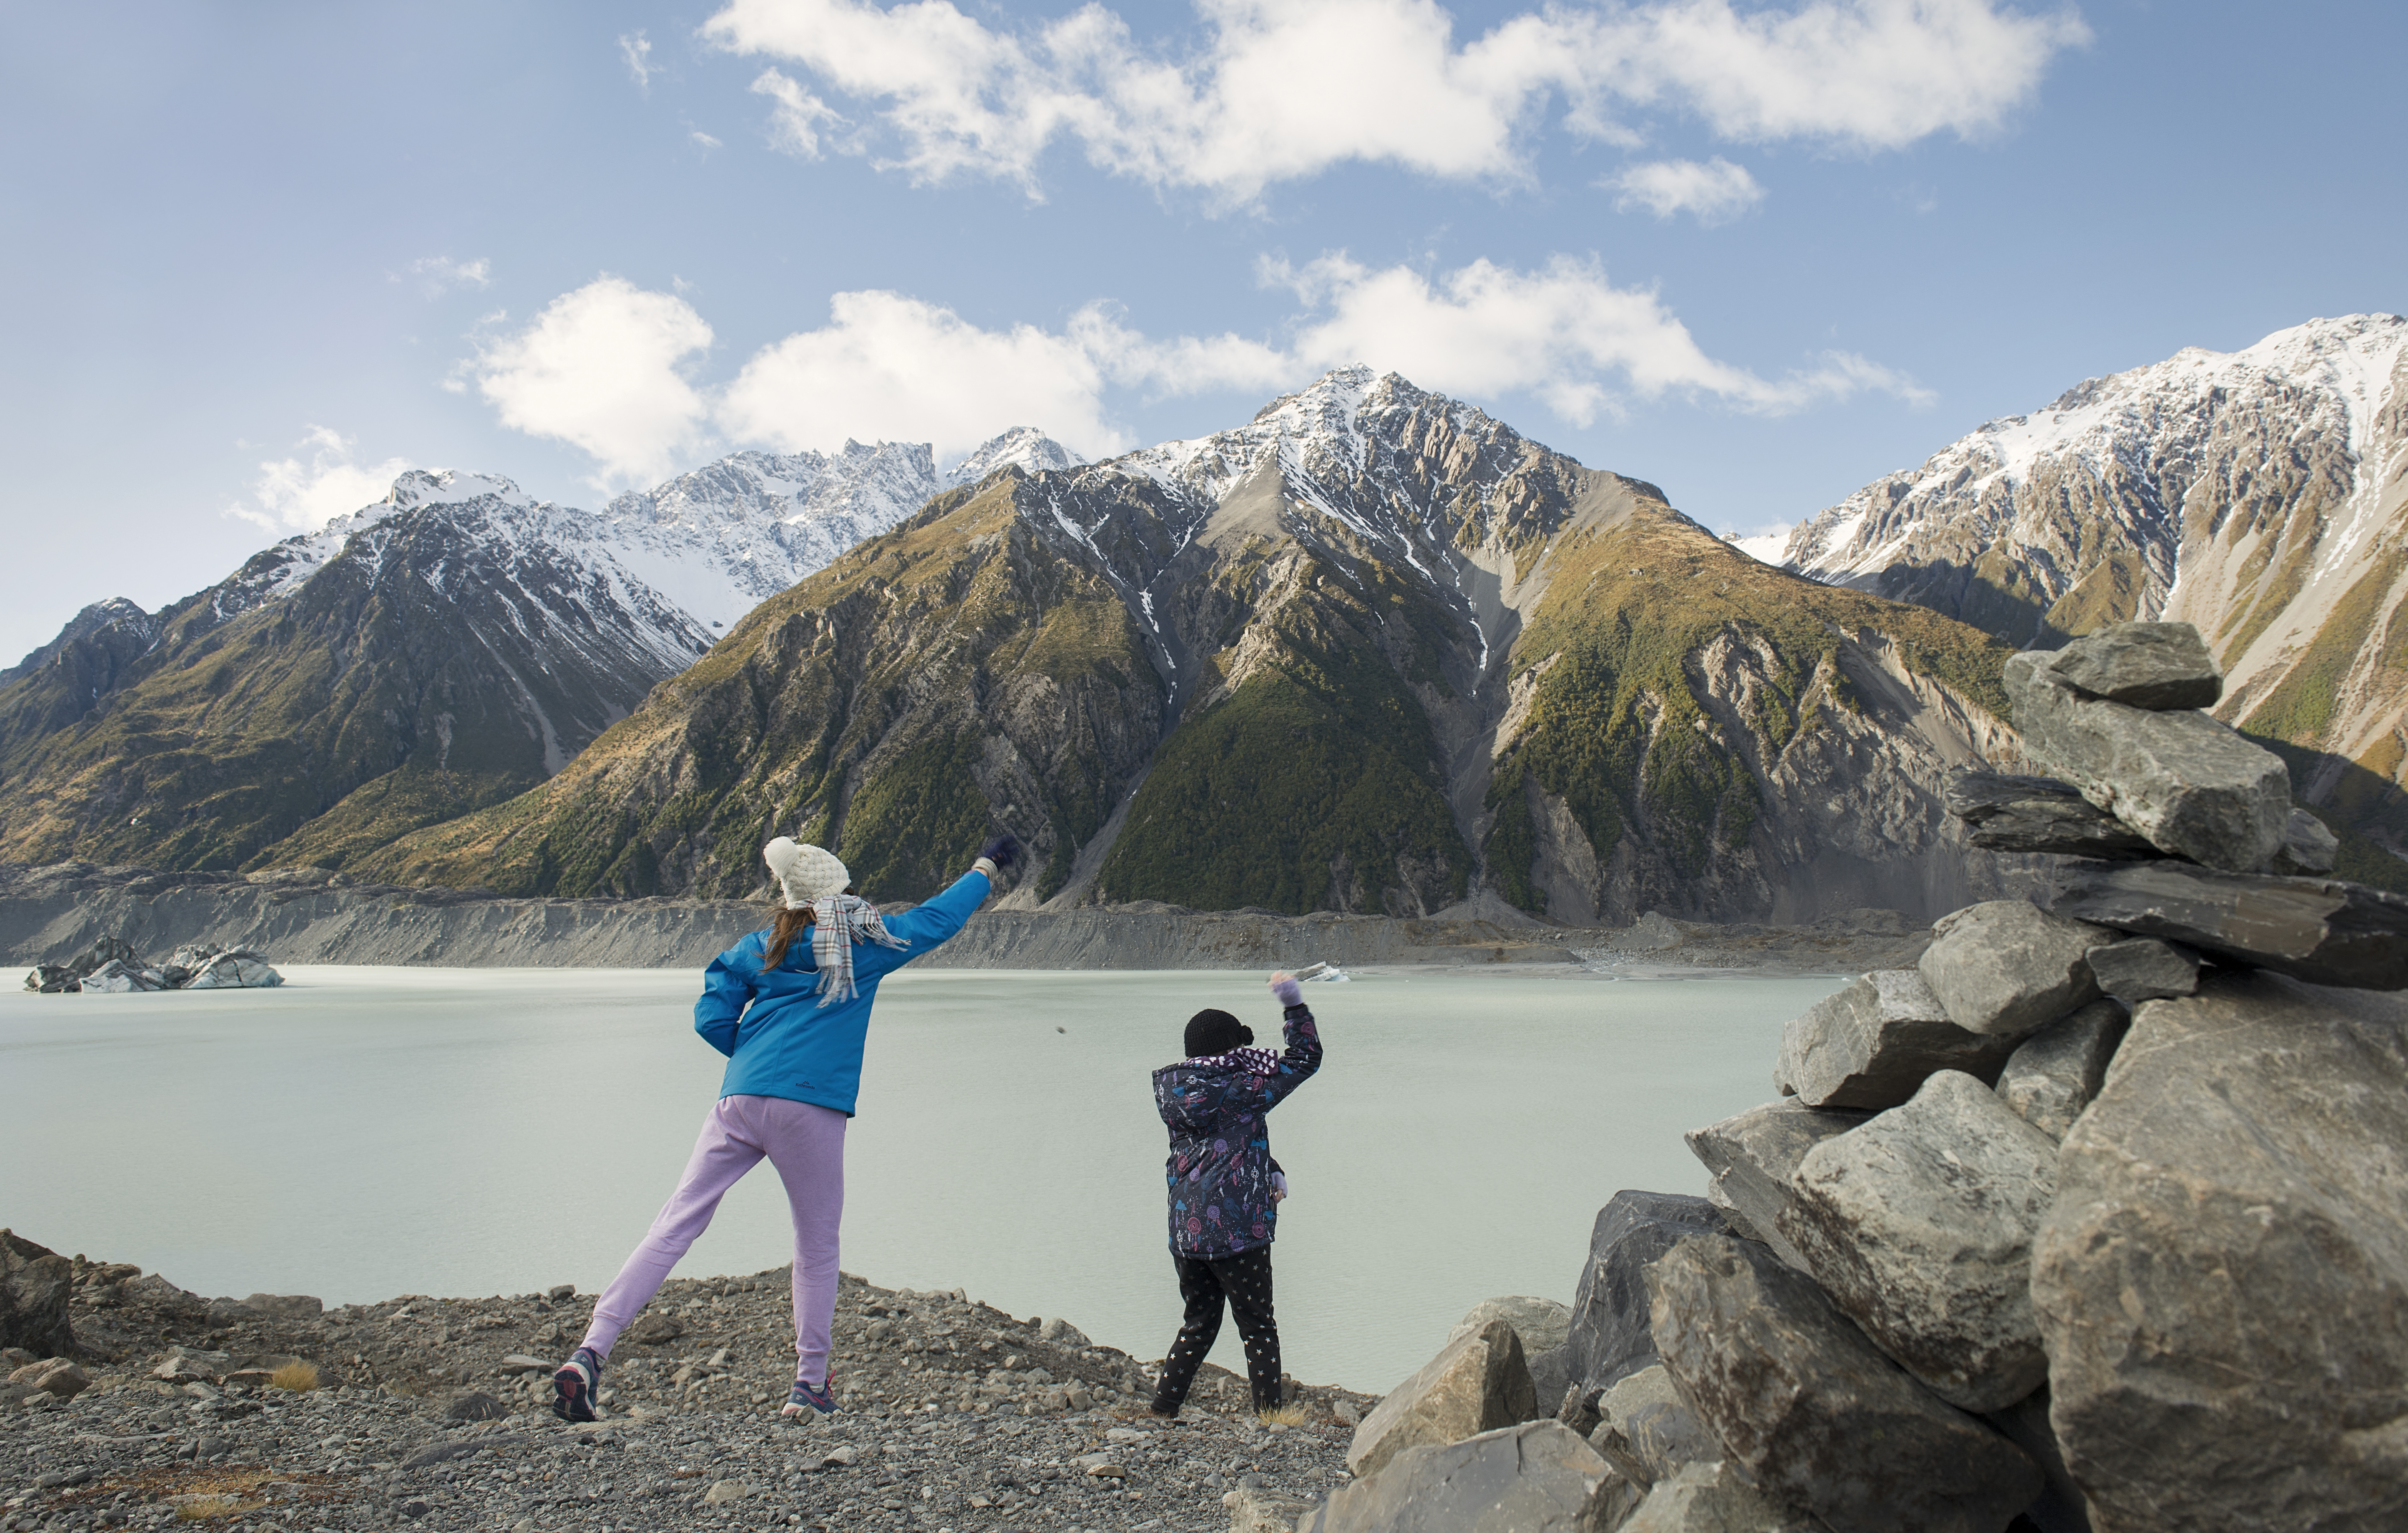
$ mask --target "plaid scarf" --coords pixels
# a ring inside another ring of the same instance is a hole
[[[1280,1056],[1270,1050],[1255,1047],[1241,1047],[1218,1055],[1192,1057],[1181,1063],[1192,1065],[1207,1065],[1226,1064],[1244,1073],[1257,1075],[1272,1075],[1279,1071]]]
[[[874,906],[856,895],[837,894],[818,897],[797,908],[811,910],[815,918],[811,932],[811,949],[820,975],[816,987],[822,996],[817,1005],[824,1008],[838,1001],[854,998],[857,993],[853,978],[853,944],[866,940],[899,950],[909,945],[890,934]]]

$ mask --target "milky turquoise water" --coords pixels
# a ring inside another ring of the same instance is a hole
[[[667,1194],[717,1090],[723,1061],[690,1031],[695,975],[666,972],[295,967],[282,990],[108,996],[0,993],[0,1223],[58,1250],[139,1264],[201,1294],[310,1293],[333,1302],[603,1285]],[[1767,1098],[1781,1024],[1841,983],[1839,977],[1613,980],[1584,975],[1421,970],[1306,986],[1328,1051],[1323,1071],[1272,1115],[1273,1148],[1293,1180],[1273,1259],[1287,1370],[1305,1380],[1383,1392],[1427,1357],[1464,1310],[1494,1294],[1570,1296],[1596,1210],[1619,1187],[1703,1191],[1680,1134]],[[1164,1132],[1151,1107],[1148,1072],[1176,1056],[1184,1017],[1207,1004],[1238,1011],[1269,1042],[1279,1011],[1254,974],[905,970],[882,982],[849,1153],[843,1267],[886,1287],[957,1287],[1022,1316],[1062,1314],[1100,1341],[1158,1358],[1179,1318],[1161,1212]],[[738,1186],[681,1270],[690,1275],[752,1272],[786,1261],[790,1239],[775,1175],[765,1166]],[[1214,1357],[1242,1369],[1232,1330]]]

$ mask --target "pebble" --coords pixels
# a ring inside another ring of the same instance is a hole
[[[645,1533],[730,1528],[890,1529],[922,1533],[1218,1533],[1229,1525],[1221,1494],[1241,1478],[1310,1498],[1345,1484],[1344,1450],[1369,1397],[1291,1385],[1303,1425],[1266,1431],[1252,1417],[1243,1379],[1209,1365],[1183,1416],[1167,1425],[1146,1412],[1142,1366],[1056,1320],[1041,1327],[951,1293],[878,1289],[848,1274],[839,1296],[833,1369],[840,1414],[806,1423],[779,1418],[793,1368],[788,1282],[782,1269],[746,1278],[673,1280],[646,1311],[676,1320],[653,1347],[623,1340],[605,1374],[605,1420],[573,1426],[550,1415],[549,1364],[575,1345],[594,1301],[568,1291],[467,1301],[417,1296],[289,1321],[260,1311],[212,1326],[208,1302],[113,1267],[108,1281],[79,1283],[72,1319],[94,1384],[70,1401],[41,1394],[0,1406],[0,1532],[205,1526],[255,1533],[334,1533],[398,1527],[550,1533],[571,1527]],[[234,1379],[192,1392],[149,1376],[176,1343],[244,1360],[299,1357],[316,1364],[330,1386],[301,1394]],[[476,1395],[505,1413],[489,1419],[447,1419],[447,1409]]]

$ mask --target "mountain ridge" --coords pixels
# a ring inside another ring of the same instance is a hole
[[[517,801],[409,835],[361,866],[394,881],[491,882],[509,893],[758,893],[757,846],[772,831],[826,838],[881,897],[915,897],[993,829],[1020,833],[1037,866],[1006,903],[1023,907],[1151,899],[1180,905],[1426,914],[1490,890],[1556,920],[1628,919],[1657,904],[1681,914],[1801,917],[1901,897],[1918,907],[2010,884],[2026,870],[1950,840],[1937,790],[1954,766],[2014,758],[1994,681],[2005,647],[1932,615],[1771,572],[1723,546],[1645,482],[1578,465],[1470,407],[1364,369],[1342,369],[1268,406],[1245,426],[1064,470],[1013,471],[948,494],[764,606],[557,778]],[[1694,619],[1669,610],[1643,576],[1653,566],[1725,595]],[[1582,752],[1590,726],[1621,742],[1619,756]],[[1643,641],[1605,643],[1619,624]]]

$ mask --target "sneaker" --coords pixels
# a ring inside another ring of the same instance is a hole
[[[552,1407],[555,1414],[570,1422],[591,1422],[599,1419],[594,1406],[604,1360],[590,1348],[580,1346],[552,1375],[555,1396]]]
[[[827,1418],[837,1414],[839,1409],[832,1396],[832,1375],[827,1382],[816,1387],[798,1378],[793,1384],[789,1398],[780,1414],[785,1418],[805,1417]]]

